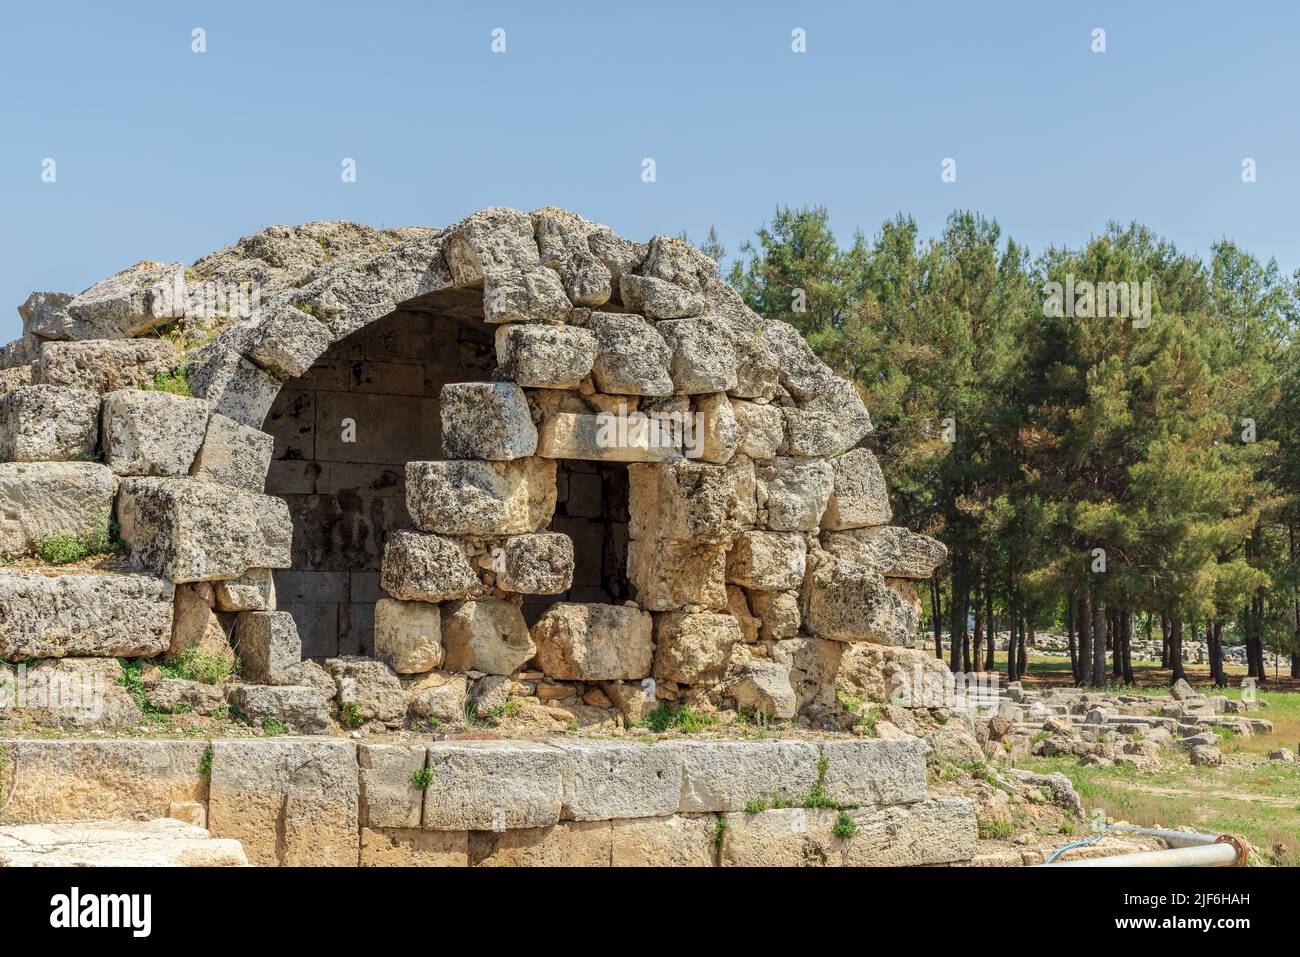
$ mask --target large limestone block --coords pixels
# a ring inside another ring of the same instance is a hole
[[[628,578],[634,589],[637,601],[642,607],[656,611],[668,611],[692,604],[711,609],[721,609],[727,606],[725,583],[725,551],[724,546],[686,541],[642,541],[628,542]]]
[[[853,837],[835,837],[834,829],[840,813],[834,810],[776,809],[755,814],[727,814],[721,858],[722,866],[761,867],[838,866],[920,866],[969,860],[974,854],[976,833],[974,802],[965,798],[937,798],[921,803],[898,807],[875,807],[846,811],[857,827]]]
[[[831,461],[834,474],[833,490],[822,518],[822,529],[837,530],[886,524],[892,517],[885,480],[878,459],[867,449],[853,449]]]
[[[275,586],[271,570],[264,568],[252,568],[236,579],[213,582],[214,594],[214,606],[218,611],[227,612],[252,611],[274,611],[276,606]]]
[[[738,535],[727,558],[727,581],[752,589],[775,591],[797,588],[803,583],[806,567],[806,547],[802,534],[791,532],[744,531]]]
[[[274,438],[268,434],[240,423],[221,414],[213,414],[209,420],[204,438],[191,467],[190,474],[199,480],[221,483],[254,492],[263,492],[274,449]]]
[[[187,365],[187,377],[193,394],[208,401],[212,410],[251,428],[259,429],[281,388],[281,381],[237,353],[219,348],[215,343],[196,352]]]
[[[804,402],[802,408],[810,413],[829,412],[835,414],[836,432],[840,449],[850,449],[875,428],[855,384],[837,376],[832,376],[824,388],[813,398]]]
[[[441,741],[430,743],[428,754],[432,780],[424,795],[424,828],[442,831],[496,831],[542,827],[559,822],[564,792],[563,776],[566,757],[561,750],[531,741],[478,741]]]
[[[765,640],[770,641],[768,652],[772,660],[786,668],[790,682],[797,696],[799,709],[815,704],[828,709],[836,704],[834,680],[845,648],[857,647],[836,642],[797,635],[799,618],[795,616],[793,628],[778,633],[768,629],[765,621],[763,632]]]
[[[374,647],[376,656],[387,663],[399,674],[420,674],[429,672],[441,665],[444,657],[444,651],[441,641],[441,614],[438,606],[427,602],[405,601],[383,598],[375,604]]]
[[[742,811],[750,801],[779,799],[801,801],[817,782],[819,751],[815,743],[795,741],[674,741],[660,743],[654,747],[671,749],[682,766],[682,792],[678,810],[682,812],[721,812]]]
[[[285,568],[291,565],[290,546],[293,528],[286,503],[277,497],[254,494],[222,485],[178,478],[124,478],[118,500],[118,515],[130,562],[136,567],[152,570],[179,582],[238,578],[250,568]]]
[[[974,856],[977,839],[977,824],[974,801],[964,797],[937,797],[905,806],[867,808],[848,812],[857,826],[857,833],[848,843],[844,860],[848,867],[891,867],[945,864],[970,860]]]
[[[522,270],[538,266],[541,260],[534,234],[533,220],[526,214],[513,209],[494,207],[474,213],[450,229],[443,247],[443,253],[453,281],[458,286],[477,286],[493,273]]]
[[[248,611],[237,615],[234,633],[243,676],[248,680],[259,684],[278,685],[297,684],[301,678],[299,669],[302,659],[302,648],[295,621],[289,613],[273,611]]]
[[[612,821],[570,821],[543,827],[508,830],[501,832],[483,831],[470,833],[469,852],[471,866],[486,867],[548,867],[553,868],[608,867],[612,856]]]
[[[247,867],[248,861],[238,841],[212,839],[203,827],[173,819],[162,818],[148,821],[111,820],[94,822],[41,824],[0,828],[0,867]]]
[[[173,587],[169,581],[145,575],[89,574],[50,575],[0,569],[0,659],[12,660],[73,657],[153,657],[167,650],[171,640]]]
[[[780,320],[773,320],[762,323],[762,342],[774,361],[779,377],[780,384],[799,402],[805,403],[828,391],[836,377],[831,371],[816,355],[801,333],[791,325]]]
[[[161,476],[187,476],[207,432],[208,408],[206,401],[162,392],[125,389],[104,396],[101,415],[103,443],[106,464],[119,475]]]
[[[411,714],[419,718],[435,719],[439,722],[458,722],[464,719],[468,685],[467,679],[462,675],[447,675],[432,673],[422,677],[408,689],[408,709]]]
[[[441,632],[445,652],[444,667],[452,671],[480,671],[489,674],[508,675],[516,671],[535,654],[536,650],[519,606],[498,598],[452,602],[443,609]]]
[[[524,270],[495,272],[485,277],[483,301],[484,318],[487,323],[561,323],[568,319],[572,306],[557,275],[551,270],[540,266]]]
[[[642,679],[650,674],[652,653],[652,617],[634,606],[618,606],[595,603],[557,603],[547,610],[532,629],[538,665],[548,677],[564,680],[592,680]]]
[[[572,820],[608,820],[620,818],[658,817],[676,813],[682,789],[682,768],[674,753],[667,749],[637,743],[557,740],[554,745],[564,752],[562,818]]]
[[[835,677],[835,686],[871,702],[896,704],[905,707],[951,707],[954,690],[952,675],[946,663],[929,652],[916,649],[857,642],[846,647]]]
[[[211,582],[181,584],[175,588],[175,600],[173,608],[171,641],[168,653],[170,657],[179,656],[193,648],[206,658],[229,664],[233,670],[236,660],[230,641],[231,625],[214,611],[215,594]]]
[[[671,348],[670,372],[674,387],[674,393],[679,395],[723,392],[736,387],[736,356],[732,346],[730,329],[721,317],[705,316],[698,318],[685,318],[658,322],[655,327]]]
[[[118,478],[107,467],[94,463],[0,463],[0,554],[15,555],[27,553],[36,542],[55,534],[68,534],[80,537],[102,534],[105,530],[113,507],[113,497],[118,485]]]
[[[533,455],[537,448],[538,438],[523,391],[517,384],[504,382],[448,383],[442,387],[440,402],[443,453],[447,459],[479,459],[495,461],[506,461]]]
[[[209,829],[214,836],[240,839],[251,862],[260,865],[305,866],[356,866],[359,858],[359,774],[355,742],[341,740],[276,738],[214,741],[209,804]]]
[[[659,616],[655,628],[656,650],[654,670],[655,677],[689,685],[721,680],[734,644],[743,641],[739,623],[729,614],[677,612]]]
[[[610,270],[592,251],[588,242],[588,235],[593,225],[570,212],[552,206],[531,213],[541,263],[557,272],[569,301],[581,306],[598,306],[608,301],[612,293]]]
[[[776,640],[789,638],[797,634],[803,621],[798,591],[755,591],[746,592],[752,611],[761,621],[760,636],[763,640]]]
[[[143,719],[141,708],[122,685],[124,670],[117,658],[70,658],[44,659],[32,665],[19,664],[15,669],[0,668],[0,699],[6,716],[20,726],[29,725],[39,728],[97,730],[119,727],[138,727]]]
[[[576,389],[591,372],[597,349],[595,336],[588,330],[576,327],[529,324],[499,326],[495,336],[495,344],[498,366],[505,377],[525,388]]]
[[[777,531],[813,531],[818,529],[834,486],[834,473],[831,465],[824,461],[780,457],[768,462],[756,463],[757,501],[760,524]]]
[[[718,392],[699,396],[695,402],[695,423],[699,436],[698,446],[687,450],[687,454],[695,455],[707,462],[725,464],[731,461],[739,447],[742,435],[742,429],[734,414],[730,400],[725,393]]]
[[[493,568],[496,574],[496,587],[506,591],[528,594],[557,594],[568,590],[572,584],[575,563],[573,542],[569,536],[559,533],[539,533],[508,537],[493,556]]]
[[[770,400],[777,392],[780,371],[776,357],[764,341],[762,324],[757,324],[750,328],[749,324],[733,323],[733,346],[737,359],[737,387],[730,392],[736,398]]]
[[[531,533],[548,524],[554,512],[556,499],[555,463],[548,459],[535,456],[503,463],[462,460],[431,462],[408,462],[406,469],[406,504],[416,526],[426,531],[449,535],[487,536]]]
[[[654,325],[637,315],[604,313],[593,313],[588,319],[588,328],[596,335],[597,352],[593,367],[594,381],[600,391],[609,394],[664,396],[672,394],[674,390],[670,369],[672,351]]]
[[[305,685],[242,685],[228,686],[227,699],[232,711],[246,719],[255,727],[261,727],[265,720],[274,718],[295,734],[326,735],[334,728],[330,713],[331,692],[319,688]]]
[[[95,740],[0,740],[0,752],[5,755],[7,769],[0,776],[8,802],[1,819],[7,821],[82,821],[166,817],[171,803],[205,801],[207,782],[199,770],[207,743],[200,740],[135,739],[108,738]],[[19,768],[16,783],[7,772]]]
[[[853,561],[835,558],[824,554],[809,571],[804,587],[805,625],[812,634],[830,640],[897,645],[908,645],[918,623],[915,606],[887,584],[883,577],[872,568]]]
[[[89,459],[94,457],[99,433],[98,425],[99,395],[88,390],[52,385],[30,385],[13,389],[0,398],[0,460],[12,462],[27,462]]]
[[[625,305],[630,309],[656,319],[674,319],[701,315],[707,307],[704,297],[699,293],[656,277],[625,274],[620,277],[620,294]]]
[[[780,454],[801,458],[831,458],[847,450],[842,437],[839,417],[834,410],[814,410],[796,407],[782,408],[785,424],[785,440]]]
[[[714,845],[718,820],[711,814],[689,815],[678,814],[664,817],[618,819],[611,821],[611,867],[714,867],[716,853]]]
[[[739,710],[770,718],[785,719],[793,718],[798,709],[799,702],[792,682],[789,668],[773,661],[756,659],[740,663],[728,671],[722,690],[723,695],[733,701]]]
[[[129,339],[125,340],[89,340],[78,342],[47,342],[42,347],[33,381],[46,384],[68,386],[100,393],[106,393],[125,388],[141,388],[152,384],[158,376],[168,373],[179,364],[179,356],[171,342],[161,339]]]
[[[733,413],[740,428],[738,451],[756,461],[765,461],[774,458],[785,443],[785,421],[781,407],[769,404],[761,404],[732,398],[730,403]]]
[[[412,781],[413,777],[427,766],[427,750],[425,745],[399,745],[363,743],[359,745],[358,756],[360,771],[360,819],[363,826],[391,828],[420,828],[424,793]]]
[[[183,316],[186,301],[183,263],[140,262],[94,285],[67,302],[63,309],[67,317],[63,327],[68,339],[121,339],[135,337]]]
[[[455,539],[408,530],[402,530],[393,534],[386,543],[382,557],[380,587],[395,598],[411,601],[435,602],[466,597],[479,588],[479,580],[469,562],[463,545]]]
[[[379,828],[363,827],[361,831],[360,867],[468,867],[469,832],[428,831],[412,828]]]
[[[821,743],[821,755],[825,763],[825,772],[822,782],[826,797],[840,804],[873,805],[904,804],[923,800],[926,795],[926,744],[920,738],[827,740]]]
[[[609,271],[614,298],[621,302],[620,293],[621,276],[632,274],[639,268],[646,254],[648,246],[643,243],[635,243],[618,236],[607,227],[597,224],[591,224],[587,239],[589,248]]]
[[[830,535],[826,545],[832,552],[873,568],[888,578],[928,579],[947,556],[947,549],[941,542],[901,527],[890,526],[851,529]]]
[[[326,660],[325,669],[335,681],[336,699],[345,716],[352,714],[363,721],[379,721],[393,726],[405,717],[407,709],[405,691],[393,670],[384,662],[362,656],[345,656]]]
[[[630,537],[637,540],[676,540],[718,544],[729,542],[754,515],[753,465],[727,467],[685,459],[659,464],[633,464],[628,467],[629,487]]]
[[[287,303],[260,310],[226,331],[226,342],[243,355],[278,378],[285,379],[303,375],[329,347],[335,339],[331,329],[307,313]]]
[[[66,339],[68,335],[65,328],[68,321],[65,306],[75,297],[71,294],[55,292],[43,292],[35,291],[17,308],[22,322],[24,338],[32,337],[42,341]]]
[[[662,462],[680,455],[679,444],[670,425],[640,412],[633,412],[623,415],[610,412],[591,414],[561,411],[548,414],[543,421],[539,437],[538,454],[547,459],[572,459],[615,462]]]

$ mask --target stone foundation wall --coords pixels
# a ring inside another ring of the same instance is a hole
[[[849,866],[941,864],[970,860],[975,850],[976,828],[973,802],[960,798],[930,798],[925,791],[925,744],[917,739],[831,741],[667,741],[645,744],[573,739],[372,744],[334,738],[196,740],[0,740],[0,797],[7,798],[0,824],[173,817],[206,826],[215,837],[240,839],[250,861],[260,865],[573,866]],[[802,802],[815,788],[822,800],[845,808],[771,807]],[[841,816],[853,821],[848,838]]]

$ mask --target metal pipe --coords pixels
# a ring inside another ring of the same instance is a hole
[[[1176,867],[1231,866],[1245,863],[1245,848],[1234,838],[1224,835],[1211,844],[1061,862],[1040,866],[1063,867]]]

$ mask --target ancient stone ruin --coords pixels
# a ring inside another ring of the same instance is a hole
[[[196,710],[227,705],[254,723],[269,717],[303,733],[461,718],[466,706],[498,710],[513,696],[568,708],[574,719],[637,722],[660,703],[728,707],[835,726],[837,673],[878,674],[888,664],[880,646],[908,646],[920,612],[913,580],[927,578],[945,553],[940,543],[892,525],[883,476],[873,454],[858,445],[873,425],[854,387],[822,364],[793,327],[757,317],[717,275],[715,262],[676,238],[635,243],[567,211],[491,208],[446,229],[374,230],[342,222],[270,228],[193,264],[140,263],[76,295],[35,292],[21,308],[24,336],[5,348],[0,418],[0,553],[0,660],[25,663],[27,694],[73,676],[120,684],[120,659],[170,659],[194,649],[237,666],[237,679],[220,689],[170,678],[149,692]],[[112,697],[98,715],[61,708],[59,722],[83,727],[135,722],[132,701]],[[52,564],[37,557],[64,542],[109,554],[115,532],[124,544],[116,562]]]

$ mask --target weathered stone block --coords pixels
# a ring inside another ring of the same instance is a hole
[[[221,414],[252,428],[260,427],[280,390],[281,382],[238,354],[209,346],[196,352],[187,365],[187,377],[193,394],[208,401],[213,412]]]
[[[888,586],[882,576],[872,568],[852,561],[834,558],[823,554],[814,567],[810,568],[804,587],[805,624],[812,633],[826,639],[850,642],[864,641],[892,645],[907,645],[917,625],[915,608],[902,596]]]
[[[70,658],[44,659],[30,666],[20,664],[14,669],[0,668],[0,703],[4,704],[6,716],[14,723],[42,728],[96,730],[119,727],[138,727],[143,718],[142,710],[122,685],[124,670],[117,658]]]
[[[214,836],[240,839],[251,862],[261,865],[308,866],[356,866],[359,858],[359,775],[355,742],[336,740],[277,739],[227,740],[214,741],[209,806],[209,829]]]
[[[601,392],[611,394],[665,396],[673,393],[673,383],[670,372],[671,349],[653,325],[639,316],[626,314],[594,313],[588,319],[588,327],[597,339],[597,352],[593,367],[594,381]]]
[[[696,292],[655,277],[625,274],[620,277],[620,292],[623,302],[629,309],[657,319],[670,319],[702,315],[707,307],[703,296]]]
[[[684,459],[660,464],[633,464],[628,467],[629,487],[630,537],[639,540],[675,540],[719,544],[729,542],[747,521],[752,522],[754,514],[754,489],[752,465],[748,471]]]
[[[506,461],[533,455],[537,448],[538,437],[522,389],[514,383],[496,382],[447,383],[442,387],[440,399],[443,453],[447,459],[475,459]]]
[[[798,709],[798,699],[791,681],[789,669],[777,662],[757,659],[740,663],[728,671],[722,691],[725,696],[733,701],[738,709],[771,718],[784,719],[793,718]]]
[[[227,701],[233,710],[246,718],[255,726],[260,727],[265,719],[270,718],[281,722],[290,730],[300,734],[315,735],[328,734],[334,727],[329,708],[332,695],[327,691],[313,686],[301,685],[242,685],[231,685],[227,692]]]
[[[274,581],[270,568],[252,568],[236,579],[213,582],[215,609],[224,612],[255,611],[275,611],[276,598]]]
[[[424,791],[412,783],[412,778],[427,765],[427,754],[425,745],[392,745],[363,743],[357,748],[360,771],[360,820],[363,826],[374,828],[420,828]]]
[[[135,337],[183,316],[186,301],[183,263],[140,262],[92,286],[67,302],[62,308],[67,317],[63,330],[70,339],[121,339]]]
[[[754,591],[746,593],[752,610],[761,621],[760,637],[768,641],[789,638],[799,633],[802,619],[798,593],[794,591]]]
[[[167,393],[126,389],[105,395],[101,412],[103,444],[106,464],[119,475],[179,476],[187,475],[207,431],[208,409],[206,401]]]
[[[750,801],[780,799],[800,802],[817,782],[819,751],[815,743],[796,741],[674,741],[657,744],[655,748],[669,748],[682,766],[682,792],[678,810],[682,812],[719,812],[742,811]]]
[[[165,651],[171,642],[173,587],[169,581],[145,575],[89,574],[46,575],[33,572],[0,569],[0,659],[12,660],[73,657],[153,657]]]
[[[721,680],[733,646],[743,640],[738,622],[729,614],[675,612],[659,616],[655,628],[656,650],[654,670],[655,677],[688,685]]]
[[[30,385],[13,389],[0,397],[0,458],[12,462],[27,462],[89,459],[94,457],[98,438],[99,395],[86,390],[53,385]]]
[[[148,387],[160,375],[169,373],[179,362],[179,356],[171,342],[161,339],[130,339],[126,340],[89,340],[78,342],[48,342],[43,344],[34,380],[42,384],[68,386],[100,393],[108,393],[119,389]]]
[[[406,600],[433,602],[465,597],[479,588],[479,580],[469,562],[462,544],[454,539],[402,529],[390,537],[384,547],[380,584],[383,589],[395,598]]]
[[[481,671],[489,674],[508,675],[517,670],[535,654],[536,650],[519,606],[497,598],[453,602],[444,608],[441,628],[445,654],[444,665],[448,671]]]
[[[818,460],[804,460],[782,457],[769,462],[755,463],[759,521],[769,529],[781,531],[814,531],[818,528],[833,489],[834,475],[831,464]]]
[[[543,827],[512,830],[494,833],[489,831],[471,833],[469,854],[471,866],[492,867],[608,867],[612,853],[612,827],[609,821],[571,821]]]
[[[591,373],[596,354],[596,338],[590,331],[579,327],[529,324],[499,326],[495,338],[498,367],[505,376],[525,388],[574,389]]]
[[[628,577],[635,591],[637,602],[643,607],[655,611],[676,609],[688,604],[714,609],[726,608],[727,602],[725,583],[725,550],[722,546],[685,541],[631,541],[628,545]]]
[[[506,463],[472,461],[408,462],[406,469],[406,505],[415,523],[422,530],[448,535],[476,535],[483,536],[531,533],[549,523],[555,508],[555,462],[535,456]]]
[[[867,449],[853,449],[831,461],[834,474],[833,490],[820,524],[824,529],[837,530],[886,524],[892,517],[885,480],[877,458]]]
[[[856,528],[833,534],[828,538],[827,548],[834,553],[872,568],[889,578],[928,579],[947,556],[947,549],[941,542],[901,527],[891,526],[879,526],[867,528]]]
[[[615,742],[556,740],[555,746],[564,752],[562,818],[576,820],[607,820],[619,818],[657,817],[673,814],[677,810],[682,788],[682,769],[674,753],[668,750],[642,744]]]
[[[845,740],[826,740],[821,743],[821,755],[827,764],[822,783],[827,797],[840,804],[875,805],[905,804],[923,800],[926,796],[925,770],[927,749],[924,741],[918,738],[902,738],[893,740],[871,739]]]
[[[234,632],[244,677],[252,682],[271,685],[296,685],[300,679],[299,666],[302,660],[302,647],[294,620],[288,612],[248,611],[237,615]]]
[[[715,863],[716,850],[714,846],[718,819],[710,814],[696,815],[678,815],[650,818],[628,818],[611,821],[611,865],[615,867],[712,867]]]
[[[756,461],[765,461],[774,458],[785,443],[784,432],[784,417],[780,406],[755,403],[732,398],[730,405],[740,428],[740,437],[737,451]]]
[[[575,559],[573,542],[567,535],[559,533],[539,533],[508,537],[493,558],[493,567],[496,574],[496,586],[502,590],[528,594],[557,594],[568,590],[572,585]]]
[[[734,414],[730,401],[724,392],[699,396],[695,401],[696,426],[701,438],[698,449],[688,450],[693,453],[698,451],[698,457],[707,462],[722,464],[729,463],[739,447],[742,430]]]
[[[655,328],[664,338],[671,348],[670,372],[675,395],[724,392],[736,386],[736,356],[732,346],[730,329],[721,318],[705,316],[700,318],[686,318],[664,321],[656,324]]]
[[[75,740],[0,740],[0,752],[5,753],[8,766],[21,768],[16,781],[6,778],[8,803],[2,814],[5,821],[78,821],[166,817],[172,802],[204,801],[208,785],[199,768],[207,744],[200,740],[125,739]]]
[[[794,532],[777,532],[747,531],[739,534],[727,558],[727,581],[752,589],[775,591],[797,588],[802,584],[806,569],[806,546],[802,536]]]
[[[438,741],[429,745],[429,766],[433,776],[424,798],[424,827],[431,830],[472,831],[501,831],[509,829],[542,827],[559,822],[564,792],[563,771],[566,759],[562,751],[545,745],[522,741]]]
[[[291,565],[290,546],[293,528],[286,503],[279,498],[247,492],[227,486],[179,478],[125,478],[118,499],[118,517],[130,560],[135,567],[153,570],[179,582],[236,578],[251,568],[283,568]]]
[[[361,831],[360,867],[468,867],[469,832],[432,831],[404,828],[378,828],[363,827]]]
[[[385,598],[378,601],[375,606],[374,647],[375,655],[386,662],[399,674],[419,674],[428,672],[440,666],[444,656],[441,640],[441,614],[438,605],[425,602],[407,602]]]
[[[230,344],[237,346],[234,350],[241,353],[257,365],[281,379],[287,379],[305,374],[334,341],[334,335],[328,327],[307,313],[289,304],[282,304],[258,311],[228,330]]]
[[[557,272],[567,296],[575,305],[597,306],[607,302],[612,294],[610,269],[591,251],[587,237],[593,225],[573,213],[552,207],[531,213],[541,263]]]
[[[325,661],[325,669],[334,680],[336,689],[336,699],[345,717],[354,716],[362,721],[378,721],[393,725],[401,721],[406,715],[406,696],[400,682],[390,667],[384,662],[357,656],[343,656]]]
[[[440,721],[460,721],[464,719],[468,682],[464,676],[430,674],[408,689],[408,702],[409,712],[416,717],[436,719]]]
[[[650,675],[652,652],[652,619],[649,614],[631,606],[618,606],[595,603],[583,604],[565,602],[552,605],[532,628],[539,667],[550,677],[565,680],[598,680],[639,679]]]
[[[255,492],[263,492],[274,449],[274,439],[271,435],[237,422],[221,414],[213,414],[208,422],[205,435],[189,472],[199,480],[216,482]]]
[[[538,455],[549,459],[572,459],[617,462],[661,462],[681,454],[671,428],[660,422],[637,411],[623,416],[608,412],[596,414],[553,412],[544,418],[539,436]]]

